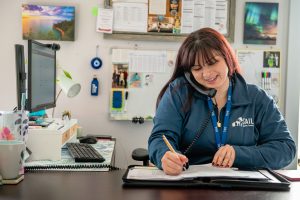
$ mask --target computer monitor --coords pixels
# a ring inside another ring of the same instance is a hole
[[[39,110],[52,108],[56,106],[56,52],[57,48],[55,46],[47,44],[43,44],[33,40],[28,40],[28,95],[27,108],[30,112],[39,111]]]
[[[21,110],[22,108],[21,102],[22,100],[22,95],[23,93],[25,98],[26,98],[26,78],[25,65],[24,50],[24,46],[19,44],[16,44],[15,47],[15,55],[16,73],[16,77],[17,95],[17,106],[18,110]],[[25,101],[27,99],[25,99],[23,100]]]

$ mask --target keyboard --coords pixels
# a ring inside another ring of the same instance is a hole
[[[70,154],[75,160],[75,162],[104,162],[105,160],[98,151],[93,148],[90,144],[84,143],[67,143],[66,145]]]

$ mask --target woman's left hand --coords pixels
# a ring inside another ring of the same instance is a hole
[[[233,164],[235,159],[235,152],[234,148],[230,145],[227,145],[220,147],[218,151],[216,153],[213,159],[212,164],[215,166],[228,168],[232,167]]]

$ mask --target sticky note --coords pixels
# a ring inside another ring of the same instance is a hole
[[[92,8],[92,14],[93,16],[97,16],[98,14],[98,7],[96,6]]]

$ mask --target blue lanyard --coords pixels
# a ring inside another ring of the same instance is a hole
[[[231,103],[232,91],[232,85],[231,81],[229,81],[229,85],[227,98],[226,111],[223,126],[222,134],[220,137],[219,131],[217,125],[217,119],[215,111],[214,111],[212,99],[209,96],[208,99],[208,105],[211,112],[211,119],[213,124],[215,135],[216,142],[217,148],[221,148],[220,147],[225,145],[225,143],[227,136],[229,120],[230,110],[231,112],[231,107],[232,101]]]

